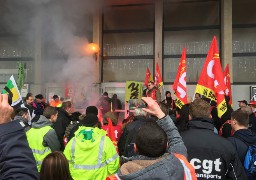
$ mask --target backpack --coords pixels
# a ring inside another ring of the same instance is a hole
[[[256,178],[256,145],[250,145],[248,148],[248,150],[245,157],[244,163],[244,167],[246,171],[247,176],[249,180],[253,179],[255,180]]]

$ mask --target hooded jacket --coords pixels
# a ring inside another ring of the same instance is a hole
[[[195,118],[189,121],[188,130],[181,133],[182,138],[188,150],[188,159],[195,169],[197,174],[198,179],[207,179],[209,180],[214,179],[240,179],[242,180],[247,179],[244,169],[240,161],[235,149],[229,141],[225,139],[214,133],[214,127],[212,119],[204,118]]]
[[[21,124],[17,121],[13,121],[5,124],[0,124],[0,150],[1,148],[0,155],[0,179],[14,179],[31,180],[35,180],[39,179],[38,174],[36,167],[36,163],[31,150],[29,147],[26,137],[24,129]]]
[[[135,156],[129,159],[130,161],[122,165],[118,172],[118,176],[123,180],[128,180],[132,179],[139,180],[158,179],[169,180],[167,179],[174,180],[179,180],[184,179],[184,170],[182,165],[178,158],[177,159],[173,153],[181,154],[187,158],[187,151],[181,138],[173,122],[169,116],[162,119],[157,121],[157,124],[166,132],[168,140],[168,144],[167,153],[160,157],[156,158],[152,158],[140,155]]]
[[[67,111],[66,111],[62,108],[58,108],[58,116],[56,122],[53,123],[53,127],[55,130],[58,137],[59,142],[61,146],[60,150],[63,151],[64,149],[64,145],[63,140],[65,132],[65,131],[67,127],[70,123],[71,119],[70,120],[70,116]]]
[[[131,157],[131,156],[135,155],[133,145],[135,142],[136,138],[136,134],[139,128],[144,125],[147,121],[145,116],[135,116],[134,120],[125,127],[123,133],[122,133],[120,138],[118,142],[118,149],[120,156],[123,155],[127,157]]]
[[[43,146],[47,147],[47,146],[51,149],[52,153],[54,151],[59,151],[60,149],[60,144],[57,137],[56,133],[54,129],[50,129],[45,135],[42,142]],[[43,127],[48,126],[52,127],[53,125],[51,121],[45,117],[46,116],[41,115],[38,121],[33,123],[32,124],[32,128],[38,129]]]
[[[70,171],[72,176],[74,180],[89,179],[106,179],[107,176],[113,174],[118,170],[119,166],[119,157],[115,148],[111,140],[106,136],[106,132],[98,128],[94,128],[90,127],[80,126],[78,130],[75,133],[75,137],[70,140],[65,148],[64,153],[66,157],[69,162]]]
[[[244,159],[246,154],[248,150],[248,146],[256,144],[256,134],[249,129],[242,129],[235,131],[234,136],[229,138],[228,138],[233,145],[237,151],[240,160],[244,165]]]

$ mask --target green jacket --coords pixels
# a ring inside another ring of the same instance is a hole
[[[74,180],[89,179],[106,179],[107,176],[116,173],[119,167],[119,157],[117,153],[116,149],[111,140],[106,135],[106,131],[96,128],[81,126],[75,133],[75,137],[70,140],[65,149],[64,153],[69,162],[70,170],[72,176]]]

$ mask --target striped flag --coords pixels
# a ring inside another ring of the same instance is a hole
[[[7,82],[6,87],[5,85],[3,92],[2,90],[2,94],[8,94],[8,100],[10,105],[14,108],[18,108],[23,104],[21,95],[19,91],[15,80],[13,76],[13,74]]]

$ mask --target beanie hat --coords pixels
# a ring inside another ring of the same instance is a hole
[[[86,109],[86,115],[91,114],[98,115],[98,110],[96,106],[88,106]]]
[[[99,121],[98,117],[94,114],[90,114],[86,115],[81,121],[81,124],[84,126],[90,127],[94,127]]]

